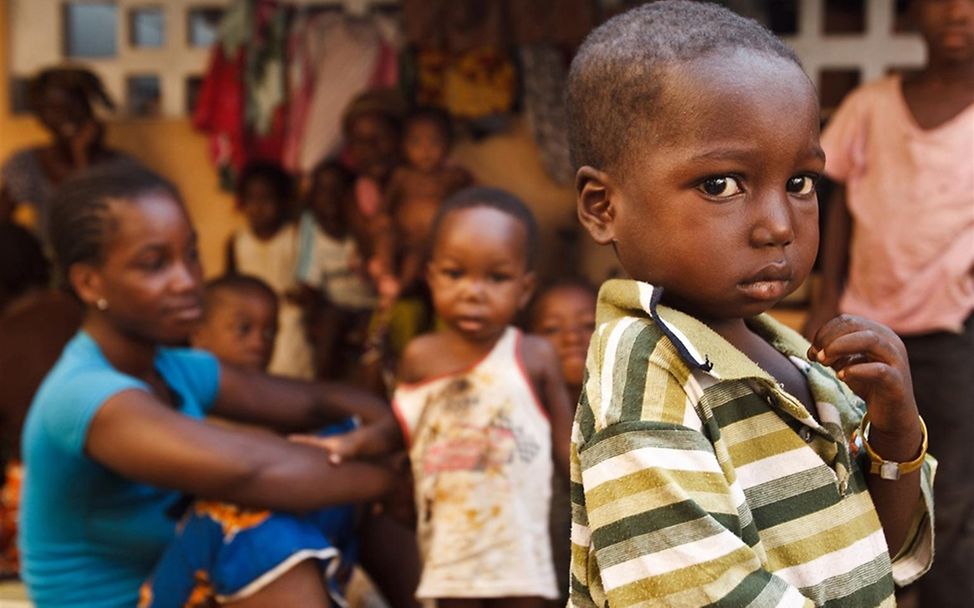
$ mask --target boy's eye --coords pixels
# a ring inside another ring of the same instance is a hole
[[[166,259],[161,255],[153,255],[141,259],[138,263],[139,268],[151,272],[161,271],[166,265]]]
[[[817,180],[815,176],[804,175],[800,176],[795,176],[789,179],[786,187],[788,192],[800,196],[806,196],[812,194],[814,191],[816,186]]]
[[[538,333],[542,335],[549,336],[561,333],[562,330],[560,326],[556,325],[542,325],[539,329]]]
[[[708,178],[699,184],[698,189],[709,196],[717,198],[727,198],[743,192],[737,178],[729,176],[719,176]]]
[[[448,277],[454,279],[458,278],[463,274],[459,269],[449,268],[445,268],[440,271]]]
[[[509,275],[502,273],[491,273],[489,276],[490,280],[494,282],[503,282],[509,279]]]

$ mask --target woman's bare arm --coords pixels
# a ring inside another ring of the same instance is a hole
[[[339,467],[331,465],[324,450],[291,442],[273,435],[256,435],[210,424],[178,413],[145,391],[134,389],[118,393],[103,404],[91,423],[84,448],[90,457],[124,477],[156,486],[180,490],[201,498],[228,501],[242,506],[296,512],[332,505],[373,499],[380,496],[392,485],[392,474],[385,467],[351,461]]]
[[[367,391],[339,383],[303,381],[241,370],[228,366],[221,366],[221,376],[218,397],[211,414],[233,420],[266,426],[281,432],[299,432],[317,428],[352,417],[357,417],[367,423],[376,422],[392,414],[385,402]]]

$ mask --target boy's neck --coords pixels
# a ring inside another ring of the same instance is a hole
[[[730,343],[739,349],[744,350],[742,347],[754,338],[755,334],[748,328],[743,318],[721,319],[705,319],[699,319],[711,329]]]

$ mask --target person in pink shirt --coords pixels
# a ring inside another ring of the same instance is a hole
[[[970,576],[974,555],[974,451],[970,444],[974,433],[974,243],[974,2],[970,0],[914,0],[911,8],[928,50],[927,65],[915,76],[893,75],[858,88],[840,106],[822,136],[827,176],[840,183],[828,209],[820,258],[824,283],[814,300],[804,333],[811,338],[822,324],[839,313],[859,314],[889,326],[900,334],[907,348],[918,407],[929,427],[930,449],[940,460],[936,488],[936,557],[932,570],[920,581],[920,606],[969,606],[974,597],[974,577]]]

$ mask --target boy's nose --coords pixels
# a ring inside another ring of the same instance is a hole
[[[768,246],[782,247],[791,243],[795,239],[793,210],[786,194],[780,195],[770,195],[756,205],[756,220],[753,225],[751,235],[752,244],[759,247]]]
[[[485,292],[486,288],[485,282],[482,280],[474,278],[469,278],[462,283],[462,293],[467,299],[478,300],[482,298]]]

